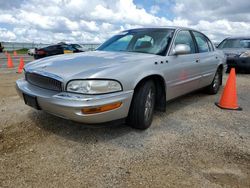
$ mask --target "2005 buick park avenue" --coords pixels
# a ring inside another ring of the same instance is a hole
[[[100,123],[123,119],[134,128],[145,129],[151,125],[154,110],[159,110],[164,111],[166,107],[166,102],[172,99],[198,89],[205,88],[209,94],[213,94],[217,93],[222,82],[223,71],[225,62],[225,58],[223,52],[217,51],[209,39],[203,34],[188,28],[170,27],[164,28],[147,28],[127,30],[116,35],[104,43],[95,51],[76,54],[54,56],[35,61],[25,66],[25,78],[21,79],[16,82],[17,90],[27,105],[40,109],[57,116],[72,120],[89,124]]]

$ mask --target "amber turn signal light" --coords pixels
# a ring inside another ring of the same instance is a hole
[[[84,114],[92,114],[104,112],[112,110],[119,108],[122,104],[122,102],[117,102],[115,103],[109,104],[98,107],[90,108],[84,108],[80,111]]]

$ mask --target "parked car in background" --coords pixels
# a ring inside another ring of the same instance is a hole
[[[3,52],[4,47],[3,46],[1,42],[0,43],[0,52]]]
[[[16,81],[17,91],[24,100],[26,104],[36,109],[41,109],[49,113],[68,119],[90,124],[107,122],[120,119],[125,119],[128,125],[138,129],[147,129],[151,124],[153,117],[154,110],[165,111],[168,101],[198,89],[204,88],[210,94],[216,94],[222,84],[223,70],[225,62],[225,57],[223,52],[217,50],[208,38],[200,32],[188,28],[172,27],[164,28],[146,28],[127,30],[114,36],[101,45],[96,51],[74,54],[70,56],[66,55],[52,57],[35,61],[25,66],[25,78]]]
[[[36,59],[39,59],[45,57],[56,55],[70,53],[75,53],[82,52],[84,51],[79,48],[75,48],[77,47],[70,45],[72,44],[61,43],[54,45],[52,45],[42,48],[38,49],[35,50],[34,58]]]
[[[80,51],[78,52],[83,52],[88,50],[82,46],[78,44],[69,44],[69,45],[78,50]]]
[[[29,54],[27,55],[33,56],[35,54],[35,50],[37,49],[29,49],[27,53]]]
[[[218,49],[222,50],[225,54],[227,58],[227,63],[228,67],[227,71],[228,73],[233,66],[236,70],[237,71],[241,71],[245,72],[250,73],[250,37],[233,37],[231,38],[227,38],[222,41],[218,46]]]

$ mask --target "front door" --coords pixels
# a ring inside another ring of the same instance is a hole
[[[188,30],[183,30],[178,32],[173,43],[172,48],[170,54],[170,56],[168,56],[169,64],[166,66],[169,66],[169,69],[167,69],[165,75],[166,75],[167,85],[167,100],[169,100],[185,94],[197,89],[201,86],[200,85],[201,76],[199,63],[200,63],[199,57],[193,38]],[[173,50],[177,44],[185,44],[189,46],[191,50],[189,54],[178,55],[174,55],[174,50]]]

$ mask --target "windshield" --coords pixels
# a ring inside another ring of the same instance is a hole
[[[223,41],[222,42],[218,47],[219,49],[228,48],[250,48],[250,39],[227,39]]]
[[[147,53],[151,54],[164,55],[170,43],[174,30],[172,29],[142,29],[140,30],[134,30],[126,31],[114,36],[101,45],[97,50],[104,51],[121,51],[130,52]]]

